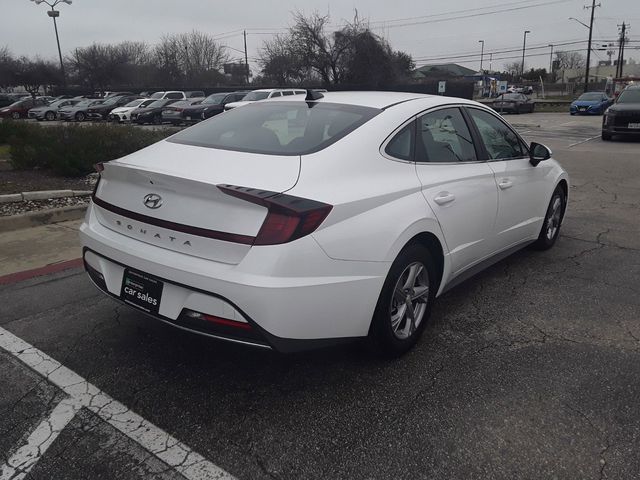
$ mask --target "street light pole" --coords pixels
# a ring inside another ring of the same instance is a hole
[[[551,47],[550,58],[550,68],[549,70],[551,78],[553,75],[553,49],[554,45],[552,44],[547,45],[550,47]]]
[[[480,73],[482,73],[483,62],[483,58],[484,44],[485,43],[484,40],[479,40],[479,44],[480,42],[482,44],[481,49],[480,67]]]
[[[66,85],[66,77],[62,55],[61,50],[57,25],[56,18],[60,16],[60,12],[54,8],[60,3],[72,4],[72,0],[55,0],[51,3],[46,0],[31,0],[37,5],[44,3],[50,7],[50,10],[46,12],[53,20],[58,52],[59,56],[60,68],[62,77],[63,85],[67,86]]]
[[[526,30],[525,32],[524,30],[523,50],[522,57],[521,76],[521,82],[524,74],[525,60],[526,42],[527,34],[531,33],[531,31]]]

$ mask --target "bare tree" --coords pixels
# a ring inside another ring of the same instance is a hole
[[[59,84],[61,79],[60,70],[54,62],[43,60],[39,58],[32,60],[26,57],[21,57],[15,64],[16,83],[21,86],[34,97],[39,93],[41,87],[49,87],[52,85]]]
[[[393,82],[402,76],[406,76],[414,66],[410,56],[402,52],[394,52],[385,40],[371,32],[367,23],[360,20],[356,11],[353,22],[347,24],[340,30],[328,33],[330,19],[328,15],[322,16],[317,13],[307,17],[298,12],[294,13],[294,23],[287,34],[265,43],[261,53],[261,62],[265,76],[284,83],[293,83],[307,81],[315,74],[325,86],[349,83],[355,83],[376,87]]]
[[[229,58],[225,48],[208,35],[194,30],[189,33],[169,35],[165,35],[155,49],[155,57],[163,78],[167,81],[188,85],[216,82],[220,80],[222,76],[220,72],[224,64]]]
[[[558,51],[555,53],[556,57],[556,61],[560,70],[569,69],[577,69],[584,68],[586,64],[585,56],[578,52],[570,52]]]
[[[6,88],[15,85],[15,74],[16,62],[8,47],[5,46],[0,48],[0,88]]]

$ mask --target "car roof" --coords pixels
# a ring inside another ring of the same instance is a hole
[[[340,92],[322,92],[323,97],[317,101],[324,102],[352,105],[382,109],[401,103],[417,99],[432,99],[434,104],[449,104],[453,100],[460,103],[472,103],[464,99],[447,97],[436,95],[431,95],[416,93],[394,92],[370,91],[344,91]],[[300,101],[291,97],[277,97],[279,98],[270,99],[269,102],[280,101]]]

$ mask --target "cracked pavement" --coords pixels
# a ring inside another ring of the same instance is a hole
[[[505,479],[522,478],[617,479],[640,478],[640,216],[640,141],[579,143],[598,134],[600,118],[537,114],[508,117],[532,140],[548,143],[572,179],[569,208],[557,246],[548,252],[521,250],[446,294],[434,306],[431,322],[417,348],[402,358],[390,361],[373,358],[358,346],[287,356],[220,343],[168,327],[103,297],[77,269],[0,288],[0,326],[61,362],[111,398],[76,413],[28,475],[30,479],[102,478],[181,478],[180,473],[121,432],[140,433],[140,423],[129,424],[119,416],[127,407],[234,476],[243,479],[419,479]],[[5,462],[15,448],[68,394],[0,350],[0,461]],[[165,438],[155,452],[169,451],[176,446]],[[175,458],[187,459],[178,447]]]

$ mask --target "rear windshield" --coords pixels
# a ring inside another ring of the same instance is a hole
[[[302,155],[322,150],[357,128],[382,111],[374,108],[339,104],[295,102],[268,102],[254,104],[231,110],[185,130],[171,137],[169,141],[176,143],[237,151],[278,155]]]

